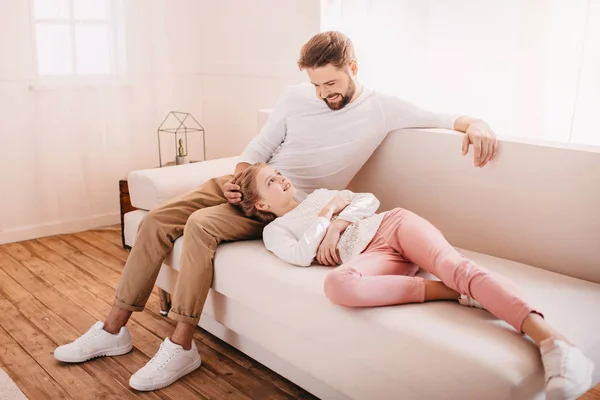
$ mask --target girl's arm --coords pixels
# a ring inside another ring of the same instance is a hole
[[[379,201],[372,193],[354,193],[348,190],[340,191],[340,195],[344,196],[350,199],[350,204],[339,213],[338,218],[347,221],[351,223],[358,222],[358,221],[371,216],[375,214],[380,205]]]
[[[317,250],[326,233],[330,223],[331,216],[324,215],[320,215],[306,230],[298,241],[288,230],[276,223],[272,223],[266,226],[263,232],[263,239],[266,248],[284,261],[294,265],[306,267],[310,266],[316,256]]]

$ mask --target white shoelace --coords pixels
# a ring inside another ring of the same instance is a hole
[[[75,340],[74,343],[80,345],[90,341],[91,340],[98,336],[101,332],[92,328],[93,329],[88,330],[86,333]]]
[[[149,361],[148,365],[154,366],[156,370],[160,370],[174,357],[179,353],[181,349],[176,349],[169,351],[164,348],[164,341],[160,346],[159,350],[151,360]]]

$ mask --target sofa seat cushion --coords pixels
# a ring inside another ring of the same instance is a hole
[[[397,393],[399,398],[531,399],[540,395],[543,387],[543,370],[537,347],[504,322],[498,320],[484,310],[463,307],[448,301],[375,308],[351,309],[334,305],[323,294],[323,281],[330,268],[317,266],[306,268],[294,267],[279,260],[263,247],[261,240],[221,244],[216,254],[213,290],[250,307],[304,338],[304,343],[294,343],[299,346],[309,346],[317,341],[320,347],[327,349],[313,365],[297,365],[303,369],[314,372],[318,379],[352,398],[390,398],[389,393]],[[514,281],[522,290],[526,299],[544,314],[547,320],[581,348],[600,366],[600,314],[597,310],[600,299],[600,285],[510,261],[459,249],[465,255],[483,267],[496,272]],[[165,263],[178,270],[181,250],[181,238]],[[600,377],[597,369],[593,382],[598,382]],[[349,368],[337,369],[341,362]],[[274,338],[279,332],[272,332]]]

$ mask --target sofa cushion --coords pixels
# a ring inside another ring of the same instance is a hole
[[[239,157],[233,157],[167,167],[134,171],[127,176],[131,202],[134,207],[145,210],[149,210],[175,197],[185,193],[197,187],[212,178],[233,173]]]
[[[397,392],[421,393],[418,398],[529,398],[543,388],[543,370],[537,347],[504,322],[496,319],[486,311],[463,307],[449,301],[376,308],[350,309],[334,305],[323,295],[323,281],[330,268],[315,266],[307,269],[291,266],[277,259],[265,249],[260,241],[223,244],[216,253],[214,290],[253,308],[304,335],[308,341],[319,341],[332,351],[319,362],[326,363],[329,356],[336,357],[343,353],[348,362],[360,366],[361,374],[354,377],[355,385],[368,385],[368,381],[379,381],[383,375],[395,385]],[[600,314],[596,311],[600,300],[600,285],[550,272],[514,262],[459,249],[465,255],[484,267],[510,278],[523,289],[526,299],[545,314],[547,320],[583,349],[596,363],[600,363]],[[334,370],[325,375],[318,375],[320,379],[348,395],[353,391],[370,390],[368,398],[379,398],[373,388],[348,386],[348,377],[337,376]],[[595,382],[600,378],[596,371]],[[390,393],[389,383],[386,392]]]
[[[241,303],[294,332],[293,344],[302,347],[317,344],[325,350],[312,366],[303,357],[288,361],[308,371],[312,371],[318,379],[352,398],[390,398],[389,393],[408,394],[407,398],[445,398],[532,399],[543,389],[543,370],[537,348],[506,324],[485,311],[442,302],[362,309],[350,309],[334,305],[323,295],[323,281],[330,268],[324,267],[298,268],[280,261],[265,249],[260,240],[221,244],[216,254],[213,290]],[[600,300],[600,285],[498,258],[459,249],[465,255],[483,267],[503,275],[512,280],[522,289],[527,300],[545,314],[547,320],[583,349],[599,366],[600,362],[600,314],[596,310]],[[178,270],[182,242],[180,238],[165,262]],[[137,225],[142,214],[129,215],[128,223]],[[135,236],[130,229],[126,239],[132,245]],[[594,382],[600,381],[600,372],[596,370]],[[342,372],[338,365],[349,365]],[[304,338],[305,342],[298,342],[298,337]]]

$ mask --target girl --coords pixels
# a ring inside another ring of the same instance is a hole
[[[268,224],[263,231],[264,245],[279,258],[291,264],[308,267],[316,259],[320,264],[331,266],[342,264],[327,275],[324,286],[325,295],[334,303],[350,307],[366,307],[392,305],[437,300],[451,300],[465,306],[484,308],[519,331],[531,337],[540,348],[546,379],[547,399],[572,399],[585,392],[591,384],[593,364],[584,354],[548,324],[541,313],[535,310],[520,297],[509,282],[480,268],[455,250],[432,224],[412,212],[399,208],[383,213],[375,214],[380,202],[371,194],[356,194],[347,190],[339,191],[323,189],[316,190],[300,203],[295,198],[296,190],[289,180],[266,164],[258,163],[248,168],[238,180],[242,194],[241,208],[246,215],[254,217]],[[419,267],[439,278],[441,282],[414,277]]]

